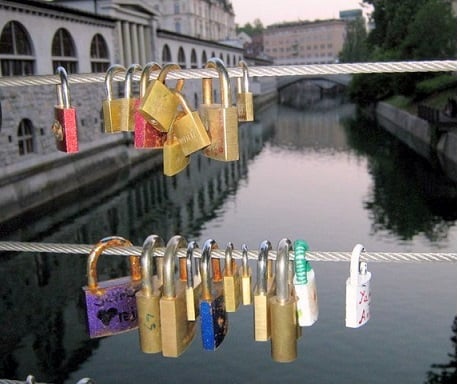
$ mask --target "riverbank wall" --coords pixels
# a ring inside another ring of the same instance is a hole
[[[457,132],[456,127],[448,131],[441,132],[427,121],[384,102],[379,102],[376,107],[376,115],[378,124],[397,138],[418,154],[430,161],[437,159],[447,176],[456,182],[457,164]]]

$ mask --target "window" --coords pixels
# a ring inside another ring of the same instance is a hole
[[[17,131],[18,145],[19,155],[25,155],[29,153],[34,153],[33,132],[33,127],[32,122],[28,119],[23,119],[20,123]]]
[[[175,32],[177,33],[181,33],[181,25],[180,21],[176,21],[175,24]]]
[[[172,61],[171,53],[170,49],[168,45],[164,45],[162,52],[162,62],[164,63],[168,63]]]
[[[174,4],[174,13],[176,14],[180,14],[180,5],[178,1],[177,0]]]
[[[181,67],[182,68],[186,68],[186,60],[184,51],[182,47],[179,47],[178,54],[178,63]]]
[[[34,74],[34,61],[32,46],[29,35],[23,26],[19,23],[15,21],[11,21],[6,24],[1,33],[0,40],[0,76],[25,76]]]
[[[205,51],[203,51],[202,54],[202,60],[201,58],[202,66],[204,66],[207,62],[207,55]]]
[[[53,38],[52,45],[52,60],[53,72],[58,66],[62,66],[66,69],[68,73],[77,73],[77,62],[75,46],[72,38],[68,31],[62,28],[55,33]]]
[[[191,68],[198,68],[197,59],[197,57],[195,49],[192,49],[191,54]]]
[[[93,38],[91,44],[90,50],[91,64],[91,71],[94,73],[100,73],[105,72],[108,70],[110,62],[109,59],[108,48],[106,43],[102,35],[96,34]]]

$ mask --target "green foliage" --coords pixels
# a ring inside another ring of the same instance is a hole
[[[340,62],[363,62],[367,60],[368,56],[368,52],[367,45],[366,41],[367,35],[365,27],[365,22],[363,18],[359,18],[353,21],[352,21],[347,24],[346,37],[342,50],[339,55]]]
[[[453,88],[457,86],[457,75],[443,74],[420,82],[416,85],[415,92],[414,100],[420,100],[428,96],[441,91],[448,89]]]
[[[262,24],[261,20],[257,18],[257,19],[254,20],[254,25],[248,22],[242,27],[241,28],[238,24],[236,30],[237,33],[244,32],[248,34],[248,35],[252,37],[262,33],[264,29],[263,22]]]

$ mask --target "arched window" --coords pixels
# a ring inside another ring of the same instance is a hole
[[[6,24],[1,33],[0,38],[0,76],[17,76],[34,75],[34,62],[33,51],[30,37],[25,28],[19,22],[11,21]]]
[[[28,119],[23,119],[19,124],[17,132],[18,146],[19,155],[25,155],[29,153],[34,153],[34,148],[33,127],[32,122]]]
[[[197,57],[195,49],[192,49],[191,54],[191,68],[198,68],[197,59]]]
[[[222,53],[220,53],[219,57],[223,62],[224,60],[224,58]]]
[[[184,49],[181,47],[179,47],[178,54],[178,60],[177,58],[178,63],[181,67],[182,68],[186,68],[186,59]]]
[[[233,59],[233,66],[236,66],[237,62],[236,64],[236,57],[234,54]]]
[[[162,54],[162,60],[163,64],[168,63],[170,63],[172,60],[171,53],[170,49],[168,45],[164,45],[163,47]]]
[[[231,65],[230,56],[228,53],[226,57],[226,62],[227,66],[230,66]]]
[[[52,60],[53,72],[58,66],[62,66],[66,69],[68,73],[76,73],[78,69],[77,68],[77,61],[75,45],[73,40],[69,32],[63,28],[58,29],[53,38],[52,45]]]
[[[204,66],[206,64],[207,60],[207,56],[206,51],[203,51],[202,54],[201,63],[202,61],[202,66]]]
[[[106,72],[110,64],[108,47],[105,40],[101,34],[96,34],[93,38],[91,44],[90,50],[91,64],[91,71],[94,73],[99,73]]]

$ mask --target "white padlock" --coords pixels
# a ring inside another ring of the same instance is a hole
[[[360,244],[357,244],[352,251],[350,266],[350,276],[346,282],[346,327],[357,328],[362,326],[367,323],[370,318],[370,303],[371,299],[370,286],[371,273],[367,271],[367,263],[359,260],[361,253],[365,251],[364,247]]]
[[[315,275],[314,271],[309,262],[305,260],[305,254],[308,249],[308,246],[304,240],[296,240],[294,244],[295,258],[295,264],[294,287],[297,300],[297,318],[299,326],[311,326],[318,320],[318,301]]]

